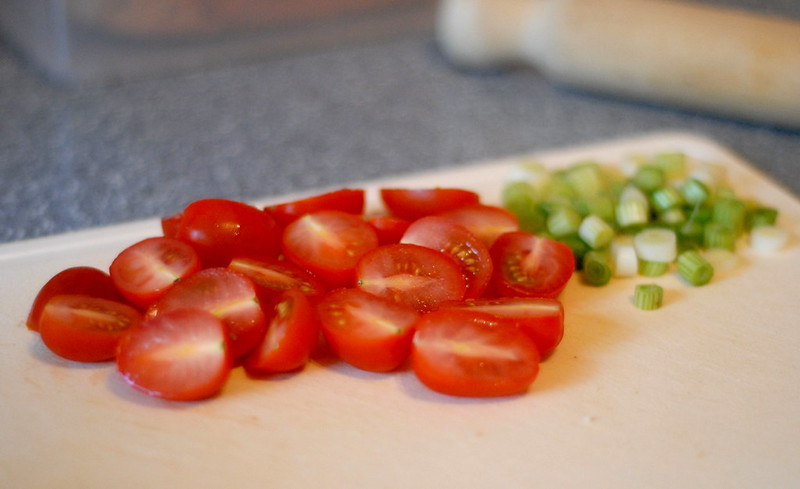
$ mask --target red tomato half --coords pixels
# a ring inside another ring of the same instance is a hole
[[[282,227],[306,214],[327,210],[336,210],[352,214],[362,214],[364,210],[365,198],[365,193],[363,189],[342,189],[306,198],[278,204],[268,207],[268,209]]]
[[[401,243],[415,244],[440,251],[450,256],[459,263],[466,281],[465,298],[476,298],[482,296],[490,281],[493,270],[493,264],[489,250],[483,242],[466,228],[446,217],[438,216],[428,216],[419,219],[411,224],[401,239]]]
[[[86,295],[121,302],[125,301],[124,297],[119,292],[108,274],[96,268],[83,266],[66,268],[52,277],[40,290],[35,298],[26,321],[27,328],[34,331],[39,331],[39,320],[45,304],[54,296],[67,294],[78,295]]]
[[[404,219],[392,216],[371,216],[367,222],[376,231],[380,245],[391,244],[398,243],[411,223],[409,220]]]
[[[388,211],[395,216],[412,221],[424,216],[442,213],[456,208],[479,203],[479,195],[475,192],[457,188],[382,188],[379,193]]]
[[[504,208],[480,204],[474,204],[449,211],[442,214],[444,216],[449,218],[462,225],[484,242],[487,247],[491,247],[494,242],[500,235],[505,233],[519,230],[519,222],[516,216]]]
[[[271,302],[275,297],[284,291],[292,289],[296,289],[309,296],[316,297],[325,293],[326,289],[324,284],[314,275],[290,261],[267,258],[258,259],[246,258],[234,258],[228,267],[249,277],[256,286],[259,298],[264,306]]]
[[[260,341],[266,331],[266,319],[258,300],[255,287],[250,279],[239,273],[226,268],[209,268],[196,273],[173,287],[158,300],[147,312],[148,318],[179,309],[203,309],[223,321],[230,338],[231,358],[236,359],[243,355]]]
[[[135,388],[150,395],[166,399],[183,401],[198,400],[214,396],[224,385],[231,370],[231,362],[227,346],[227,337],[223,323],[210,313],[197,309],[181,309],[148,318],[131,328],[120,340],[117,355],[117,366],[126,381]]]
[[[289,289],[279,295],[275,302],[265,336],[244,358],[243,365],[249,374],[254,375],[292,371],[302,368],[308,361],[319,337],[319,323],[316,313],[307,296],[298,289]]]
[[[39,322],[40,332],[42,340],[49,349],[61,357],[71,360],[85,362],[99,362],[112,360],[115,355],[118,341],[123,333],[129,328],[142,320],[142,314],[132,307],[122,303],[83,295],[59,295],[51,298],[44,307]]]
[[[359,216],[339,211],[322,211],[317,213],[307,214],[288,225],[284,231],[282,241],[284,253],[288,259],[317,275],[331,287],[351,286],[354,279],[354,268],[362,255],[378,246],[378,240],[375,231]]]
[[[143,309],[148,307],[179,281],[200,270],[201,265],[199,256],[190,245],[173,238],[157,237],[143,240],[125,249],[115,258],[110,267],[110,276],[116,286],[129,302]]]
[[[174,215],[161,218],[161,226],[162,232],[165,237],[178,238],[178,232],[183,214],[179,213]]]
[[[426,315],[417,323],[411,357],[413,371],[423,384],[435,391],[453,396],[476,396],[481,397],[515,395],[525,392],[538,374],[540,360],[537,348],[531,339],[518,328],[495,321],[493,317],[484,313],[468,310],[439,310]]]
[[[364,291],[410,306],[419,311],[428,311],[434,309],[441,303],[447,301],[462,300],[466,291],[466,281],[457,262],[442,252],[417,245],[400,243],[380,247],[364,255],[357,265],[357,286]]]
[[[494,275],[492,281],[495,292],[502,296],[548,297],[555,298],[564,290],[575,269],[575,261],[573,253],[567,245],[550,239],[539,237],[526,232],[519,231],[504,234],[498,237],[490,250],[494,263]]]
[[[280,230],[272,216],[252,206],[239,202],[221,199],[205,199],[192,202],[184,211],[177,230],[178,238],[192,245],[197,250],[205,267],[227,266],[232,258],[240,256],[265,257],[276,257],[280,250]]]
[[[562,340],[564,332],[564,309],[562,304],[559,300],[552,298],[524,297],[510,297],[506,298],[468,300],[456,303],[449,303],[442,305],[440,309],[467,309],[487,313],[499,322],[504,322],[519,328],[529,336],[537,346],[539,353],[542,358],[550,354]]]
[[[355,289],[340,289],[327,294],[318,306],[322,330],[329,345],[339,358],[360,369],[377,372],[387,372],[397,369],[406,359],[410,351],[413,327],[419,316],[416,310],[408,306]]]

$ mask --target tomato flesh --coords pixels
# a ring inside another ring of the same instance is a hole
[[[199,309],[179,309],[146,319],[129,330],[120,340],[116,359],[118,369],[128,384],[150,395],[170,400],[187,401],[204,399],[213,396],[224,386],[231,369],[231,361],[227,345],[227,336],[223,323],[210,313]]]
[[[524,393],[538,375],[540,358],[536,346],[530,338],[519,329],[497,321],[491,316],[477,311],[465,310],[439,310],[427,314],[417,323],[411,356],[412,369],[420,381],[432,390],[453,396],[480,397],[506,396]]]
[[[48,280],[37,294],[32,305],[25,323],[29,329],[35,331],[39,331],[39,321],[44,307],[49,300],[55,296],[67,294],[76,295],[86,295],[124,303],[125,299],[117,289],[108,274],[94,267],[82,266],[68,268],[58,273]]]
[[[338,289],[325,296],[318,306],[323,334],[336,355],[347,363],[364,370],[378,372],[386,372],[394,370],[404,363],[410,352],[413,327],[419,316],[418,312],[412,307],[370,294],[359,289]]]
[[[378,237],[379,244],[381,245],[398,243],[410,225],[411,221],[394,216],[383,215],[379,216],[372,216],[367,221],[370,226],[375,230]]]
[[[555,298],[564,290],[575,269],[575,261],[573,253],[567,245],[547,238],[539,237],[523,231],[504,233],[495,241],[490,250],[495,267],[492,282],[495,292],[502,296],[548,297]]]
[[[173,238],[157,237],[143,240],[125,249],[115,258],[110,267],[110,276],[115,285],[129,302],[143,309],[147,308],[177,282],[200,270],[201,265],[199,256],[190,245]]]
[[[263,339],[247,355],[242,362],[249,375],[257,375],[292,371],[302,368],[308,361],[317,342],[319,334],[319,323],[316,313],[307,296],[298,289],[291,289],[283,292],[276,298]]]
[[[256,287],[259,299],[265,307],[277,296],[287,290],[296,289],[311,297],[318,297],[325,293],[326,288],[322,281],[311,273],[290,261],[266,258],[257,259],[249,258],[234,258],[228,267],[249,277]]]
[[[516,216],[504,208],[482,204],[479,203],[458,208],[441,214],[443,216],[451,219],[465,227],[482,241],[487,247],[491,247],[495,240],[502,234],[520,230],[519,222]]]
[[[188,308],[205,310],[221,320],[225,326],[230,338],[231,357],[237,360],[260,341],[266,330],[266,319],[257,297],[256,289],[251,280],[236,271],[225,268],[209,268],[200,271],[175,285],[148,309],[147,316],[152,317],[175,310]]]
[[[413,244],[399,243],[379,247],[368,253],[359,261],[356,271],[358,288],[370,293],[410,306],[419,311],[428,311],[434,309],[442,302],[463,299],[466,291],[466,281],[457,262],[440,251]]]
[[[392,215],[412,221],[422,217],[449,211],[461,207],[479,203],[479,195],[475,192],[468,190],[456,188],[384,188],[380,189],[380,195],[386,207]]]
[[[362,214],[364,210],[365,198],[365,193],[363,189],[351,189],[345,188],[293,201],[280,203],[267,208],[275,218],[280,226],[284,227],[304,215],[325,210],[336,210],[352,214]]]
[[[452,257],[461,267],[466,283],[465,298],[479,298],[484,292],[489,284],[493,270],[493,264],[489,250],[484,243],[465,227],[448,218],[440,216],[428,216],[419,219],[411,224],[401,239],[401,243],[411,243],[438,250]]]
[[[125,331],[142,320],[142,314],[129,305],[101,298],[73,294],[53,296],[44,306],[39,323],[41,338],[44,344],[53,352],[66,359],[83,362],[100,362],[112,360],[115,355],[118,342]]]

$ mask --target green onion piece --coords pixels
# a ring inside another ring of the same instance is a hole
[[[593,214],[608,222],[614,222],[615,218],[615,202],[613,198],[607,195],[597,195],[595,196],[578,198],[572,203],[581,216],[585,217]]]
[[[717,222],[710,222],[704,227],[703,246],[706,248],[720,248],[735,252],[736,246],[736,232],[732,226]]]
[[[711,193],[707,185],[699,180],[694,178],[689,178],[681,187],[681,191],[684,201],[691,205],[700,205],[705,203],[710,200]]]
[[[653,157],[653,164],[664,172],[665,177],[669,179],[680,178],[685,174],[687,158],[684,152],[668,152],[666,153],[659,153]]]
[[[714,272],[713,266],[699,253],[694,250],[687,250],[679,255],[677,259],[677,269],[679,274],[685,281],[694,286],[701,286],[706,284],[712,279]]]
[[[613,239],[609,247],[611,264],[614,272],[614,276],[619,277],[630,277],[635,276],[638,272],[638,261],[631,237],[626,235],[624,236],[618,236]]]
[[[586,253],[583,260],[583,278],[586,283],[593,286],[604,286],[609,282],[612,276],[612,268],[607,254],[593,250]]]
[[[665,176],[663,170],[653,165],[647,165],[639,168],[633,176],[632,181],[634,185],[646,193],[650,193],[663,186],[665,182]]]
[[[587,252],[591,250],[587,244],[575,234],[559,237],[552,237],[550,238],[567,245],[572,251],[575,260],[576,270],[582,270],[584,257]],[[548,237],[543,234],[539,234],[538,237]]]
[[[677,255],[677,237],[675,232],[671,229],[659,228],[649,228],[641,231],[634,236],[634,245],[638,259],[650,262],[670,263],[674,261]]]
[[[600,164],[593,162],[583,162],[571,166],[562,174],[565,181],[573,190],[576,195],[587,196],[593,196],[599,194],[605,186]]]
[[[501,198],[504,207],[517,217],[521,230],[533,233],[539,232],[544,226],[544,216],[537,204],[536,191],[532,185],[523,181],[514,181],[504,187]]]
[[[669,270],[670,262],[661,262],[638,259],[638,274],[642,276],[651,277],[656,277],[664,275]]]
[[[679,190],[673,187],[663,187],[655,190],[651,195],[651,202],[655,210],[661,212],[679,207],[684,203],[683,195],[681,194]]]
[[[778,211],[776,208],[770,207],[757,206],[748,210],[746,221],[748,231],[758,226],[765,225],[772,226],[776,224],[778,216]]]
[[[724,183],[727,176],[727,172],[725,167],[719,164],[705,162],[691,172],[690,177],[699,181],[706,185],[710,189],[721,187]]]
[[[559,237],[577,233],[582,220],[580,214],[574,209],[570,207],[557,207],[547,218],[546,226],[549,232],[554,236]]]
[[[642,310],[654,310],[658,309],[662,306],[663,296],[663,288],[656,284],[638,284],[635,288],[633,302],[636,307]]]
[[[788,233],[785,229],[775,226],[762,225],[752,229],[749,238],[750,246],[756,251],[762,253],[772,253],[778,251],[784,246],[788,239]]]
[[[744,202],[738,199],[729,197],[717,199],[712,208],[712,220],[722,224],[727,225],[733,228],[738,237],[745,231],[746,207]]]
[[[578,236],[593,249],[598,249],[606,247],[611,241],[615,234],[614,230],[606,221],[595,215],[588,215],[581,223],[578,230]]]
[[[619,202],[616,208],[616,220],[618,225],[624,229],[634,229],[646,225],[650,220],[648,204],[637,200],[628,200]]]
[[[673,209],[668,209],[660,213],[658,218],[659,222],[660,222],[671,228],[675,229],[679,229],[681,225],[685,223],[687,219],[685,213],[682,208],[671,208]]]

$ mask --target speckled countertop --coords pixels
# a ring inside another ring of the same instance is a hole
[[[481,75],[455,72],[440,58],[430,33],[361,44],[342,46],[185,74],[101,87],[65,88],[49,84],[31,70],[5,43],[0,47],[0,243],[177,212],[191,200],[212,196],[246,200],[322,186],[352,185],[376,177],[469,163],[479,160],[660,131],[687,131],[715,139],[751,162],[795,193],[800,195],[800,132],[774,129],[565,90],[552,84],[532,69]],[[800,1],[717,0],[712,2],[800,18]]]

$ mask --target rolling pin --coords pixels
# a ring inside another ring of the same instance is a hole
[[[800,130],[800,22],[727,8],[665,0],[441,0],[437,17],[437,40],[443,52],[454,64],[469,68],[485,68],[508,64],[532,65],[553,81],[586,90],[616,95],[749,121]]]

